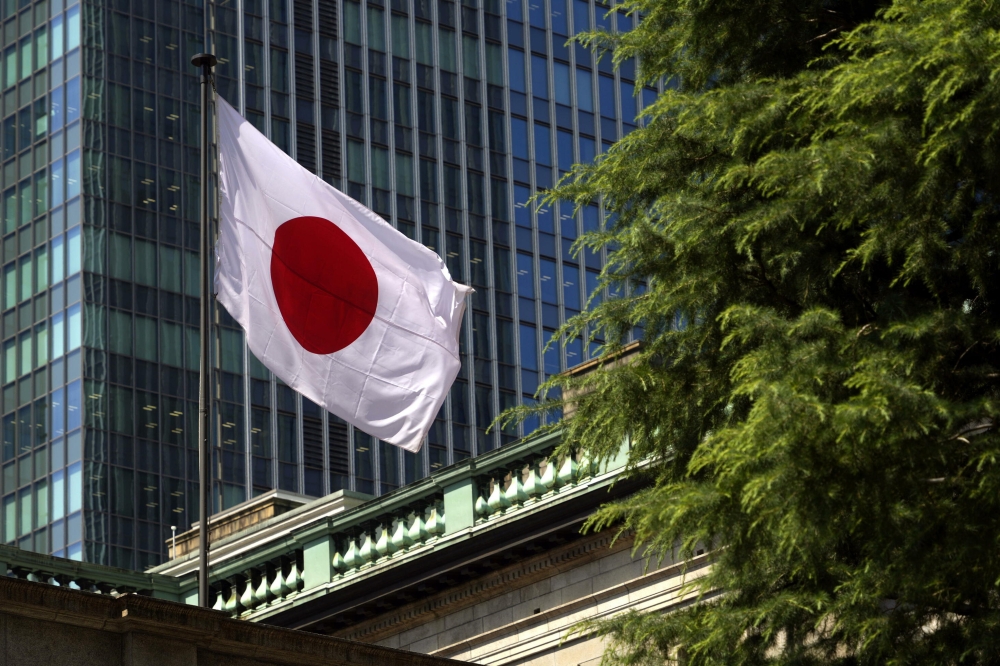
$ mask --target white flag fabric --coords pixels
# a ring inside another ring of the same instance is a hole
[[[411,451],[418,451],[460,368],[458,337],[469,287],[453,282],[440,256],[406,237],[373,212],[298,165],[219,97],[218,104],[221,219],[216,254],[215,286],[218,299],[245,330],[249,348],[274,374],[297,391],[368,434]]]

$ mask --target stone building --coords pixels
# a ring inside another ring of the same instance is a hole
[[[6,666],[35,666],[43,664],[82,666],[411,666],[446,666],[460,662],[262,625],[239,622],[212,611],[133,594],[111,596],[4,577],[0,579],[0,662]]]

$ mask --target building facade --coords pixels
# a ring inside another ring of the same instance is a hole
[[[2,505],[0,520],[3,542],[30,550],[126,568],[144,568],[164,560],[172,526],[182,533],[197,519],[199,84],[188,57],[204,49],[205,24],[217,56],[217,91],[301,164],[384,216],[403,233],[442,254],[455,280],[475,286],[461,334],[462,371],[421,452],[409,454],[356,431],[279,382],[246,350],[239,327],[221,310],[214,328],[216,502],[222,510],[272,489],[319,497],[342,489],[378,496],[454,463],[510,443],[538,424],[487,434],[486,428],[500,410],[530,399],[543,378],[585,360],[590,352],[579,340],[543,351],[553,331],[594,293],[603,257],[590,251],[574,257],[568,249],[579,234],[600,224],[600,207],[534,209],[526,203],[531,194],[552,186],[575,162],[588,162],[634,126],[636,114],[657,95],[655,89],[633,90],[634,65],[619,69],[566,39],[584,29],[628,30],[636,19],[587,0],[368,0],[227,0],[214,3],[134,0],[0,0],[0,196],[2,200]]]

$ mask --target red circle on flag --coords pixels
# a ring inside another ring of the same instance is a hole
[[[339,351],[354,342],[369,326],[375,314],[378,298],[378,280],[370,261],[354,240],[331,221],[320,217],[305,216],[292,219],[279,226],[274,239],[270,269],[273,289],[280,312],[288,328],[298,343],[309,352],[322,355]]]

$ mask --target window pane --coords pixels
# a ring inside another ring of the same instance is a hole
[[[416,31],[416,40],[415,38],[417,62],[424,65],[433,66],[433,48],[432,25],[420,22],[415,23]]]
[[[349,43],[360,45],[362,43],[361,36],[361,27],[360,4],[353,2],[345,2],[343,7],[344,15],[344,39]]]
[[[16,266],[13,262],[4,267],[3,273],[4,293],[3,309],[8,309],[14,307],[17,302],[17,279]]]
[[[406,16],[392,15],[392,45],[393,55],[404,58],[410,58],[409,37],[409,24]]]
[[[573,149],[574,145],[572,133],[561,130],[557,132],[558,150],[558,165],[561,170],[569,171],[574,163]]]
[[[147,286],[155,287],[157,283],[156,278],[157,257],[156,256],[156,244],[152,242],[136,239],[135,242],[135,267],[136,281],[140,284]]]
[[[606,76],[599,76],[600,112],[603,117],[612,118],[616,117],[616,110],[614,86],[614,80]]]
[[[528,142],[528,126],[527,121],[516,117],[511,117],[511,124],[512,153],[515,157],[526,160],[529,159]]]
[[[386,148],[372,147],[372,180],[373,186],[381,189],[388,190],[391,188],[390,180],[391,175],[389,161],[389,152]]]
[[[577,69],[576,73],[577,95],[577,103],[580,110],[589,112],[593,112],[593,86],[590,72],[582,69]]]
[[[48,328],[44,324],[36,328],[36,338],[35,342],[36,356],[36,368],[40,367],[48,362]]]
[[[22,259],[20,265],[20,289],[19,300],[25,300],[31,297],[32,291],[32,282],[33,270],[32,259],[30,256]]]
[[[17,364],[16,357],[17,347],[15,341],[12,339],[4,343],[3,350],[3,358],[4,368],[3,381],[5,384],[13,381],[17,378]]]
[[[381,9],[368,5],[368,24],[367,28],[368,34],[368,43],[369,47],[378,51],[386,51],[385,36],[384,13]]]
[[[109,271],[112,277],[122,280],[131,280],[132,276],[132,269],[131,262],[132,258],[131,243],[131,238],[117,233],[112,233],[110,238],[109,249]]]
[[[4,542],[12,542],[17,536],[16,529],[16,507],[15,496],[13,493],[4,498],[3,503],[4,531]]]
[[[412,117],[410,87],[395,84],[394,87],[394,111],[395,123],[401,125],[408,127],[412,127]]]
[[[552,165],[550,138],[550,131],[547,126],[536,123],[534,127],[535,133],[535,151],[536,161],[543,165]]]
[[[566,0],[550,0],[552,31],[560,35],[568,35],[568,28],[566,6]]]
[[[113,309],[109,310],[109,332],[110,350],[114,353],[130,356],[132,355],[132,343],[133,339],[132,330],[132,315],[128,313]]]
[[[450,72],[457,72],[456,60],[455,33],[450,30],[439,28],[439,47],[440,69]]]
[[[161,321],[161,360],[164,364],[178,367],[182,367],[182,327],[178,324],[171,323],[166,321]]]
[[[527,324],[520,324],[520,355],[522,367],[529,370],[538,371],[538,366],[537,340],[535,327]]]
[[[513,49],[508,49],[508,60],[510,84],[510,89],[519,92],[525,92],[525,57],[523,52]]]
[[[492,85],[500,86],[504,85],[503,76],[502,46],[488,42],[486,45],[486,56],[487,82]]]
[[[289,89],[288,80],[288,56],[287,52],[272,48],[270,53],[271,75],[271,87],[273,91],[287,93]]]
[[[135,318],[135,325],[136,357],[140,359],[155,362],[157,359],[157,324],[156,320],[149,318],[140,316]]]
[[[67,21],[66,50],[70,51],[80,45],[80,6],[76,5],[67,12]]]
[[[68,512],[72,513],[80,510],[82,501],[82,476],[81,467],[82,463],[78,462],[69,467],[68,472],[69,479],[68,488]]]
[[[81,183],[80,180],[80,151],[76,150],[66,156],[66,196],[67,200],[79,195]]]
[[[580,310],[579,268],[567,264],[563,264],[563,296],[564,304],[567,309]]]
[[[554,68],[555,98],[557,103],[563,104],[568,106],[572,104],[571,87],[571,73],[569,65],[555,61]]]
[[[20,336],[19,341],[20,364],[19,375],[24,375],[30,373],[32,369],[32,345],[33,341],[30,333],[25,333]]]
[[[56,358],[65,352],[65,316],[63,313],[58,313],[52,317],[52,357]]]
[[[52,474],[52,520],[58,520],[64,516],[65,492],[65,479],[63,470],[58,470]]]
[[[463,35],[463,60],[464,76],[471,78],[480,79],[479,54],[478,41],[475,37],[467,35]]]
[[[356,141],[348,141],[347,162],[348,179],[358,183],[365,183],[365,151],[364,144]]]
[[[554,261],[541,259],[539,263],[540,268],[539,272],[541,292],[541,298],[543,302],[551,304],[557,304],[558,284],[556,274],[556,265]]]
[[[591,26],[590,21],[590,3],[585,0],[576,0],[574,4],[574,26],[575,32],[581,32],[589,30]]]
[[[48,280],[49,276],[48,263],[48,249],[44,246],[37,251],[35,256],[36,268],[36,281],[35,294],[47,288],[49,284]]]
[[[76,226],[67,233],[67,276],[71,276],[80,271],[82,255],[80,236],[80,227]]]
[[[20,536],[30,533],[32,526],[31,522],[32,514],[32,497],[30,488],[25,488],[19,492],[20,516],[18,534]]]
[[[517,286],[519,295],[523,297],[533,298],[535,293],[534,284],[534,268],[532,256],[518,252],[517,257]]]
[[[222,369],[226,371],[239,374],[243,374],[243,335],[242,330],[235,330],[223,328],[220,329],[221,361]]]
[[[64,19],[62,14],[59,14],[52,19],[50,24],[51,44],[51,59],[54,60],[62,56],[64,51]]]
[[[633,123],[637,114],[635,92],[633,84],[622,81],[620,84],[620,96],[622,111],[622,121]]]
[[[170,291],[177,292],[181,292],[181,263],[180,250],[169,246],[161,245],[159,251],[160,281],[160,288]]]
[[[72,351],[78,348],[81,344],[82,324],[81,308],[80,304],[76,304],[68,309],[67,313],[68,315],[68,338],[67,351]]]
[[[36,512],[34,524],[35,528],[47,526],[49,519],[48,486],[46,481],[40,481],[36,486]]]
[[[532,55],[532,90],[534,96],[545,99],[549,99],[548,86],[548,76],[547,61],[545,57],[536,55]]]

